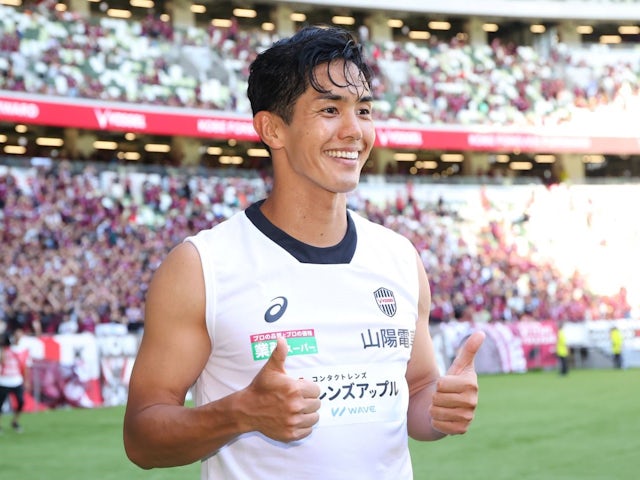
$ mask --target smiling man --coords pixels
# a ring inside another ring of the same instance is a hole
[[[280,479],[286,471],[303,479],[411,479],[412,469],[407,439],[432,440],[467,431],[477,406],[478,386],[473,361],[484,335],[477,331],[464,345],[446,375],[439,375],[428,327],[430,292],[426,272],[412,244],[405,238],[348,210],[345,195],[357,187],[361,170],[375,142],[370,85],[371,73],[359,46],[348,32],[334,28],[308,27],[261,53],[251,66],[248,91],[254,115],[254,127],[272,155],[274,184],[269,196],[221,224],[186,239],[170,253],[155,274],[147,297],[144,335],[132,375],[124,427],[124,442],[129,459],[144,468],[175,466],[202,460],[202,479]],[[187,391],[195,383],[195,407],[184,406]]]

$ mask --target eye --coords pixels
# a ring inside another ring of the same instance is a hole
[[[338,113],[338,109],[336,107],[330,106],[331,107],[326,107],[322,109],[323,112],[334,115]]]

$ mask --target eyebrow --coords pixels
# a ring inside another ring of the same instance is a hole
[[[318,96],[318,100],[322,100],[343,101],[347,98],[345,96],[332,93],[328,92],[329,93],[323,93]],[[374,101],[372,94],[368,94],[360,97],[357,101],[357,103],[369,103]]]

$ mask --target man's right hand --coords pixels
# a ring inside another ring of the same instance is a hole
[[[314,382],[304,379],[294,379],[287,374],[285,366],[288,350],[286,339],[278,337],[276,346],[269,359],[243,393],[242,397],[247,400],[246,406],[250,409],[241,407],[247,417],[246,421],[251,430],[258,431],[275,440],[285,442],[299,440],[308,436],[319,419],[319,411],[321,404],[319,386]]]

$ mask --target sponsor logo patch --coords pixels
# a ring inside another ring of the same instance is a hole
[[[377,304],[381,311],[387,316],[392,317],[395,315],[397,308],[396,301],[393,292],[386,288],[382,287],[374,291],[373,294]]]
[[[272,304],[267,310],[264,315],[264,320],[268,323],[272,323],[280,319],[285,312],[288,305],[288,301],[286,297],[281,296],[271,299]]]
[[[253,359],[256,361],[265,360],[270,357],[277,344],[277,338],[281,336],[285,338],[289,347],[288,356],[299,355],[307,355],[319,353],[314,329],[303,329],[301,330],[293,330],[255,334],[251,335],[250,340]]]

